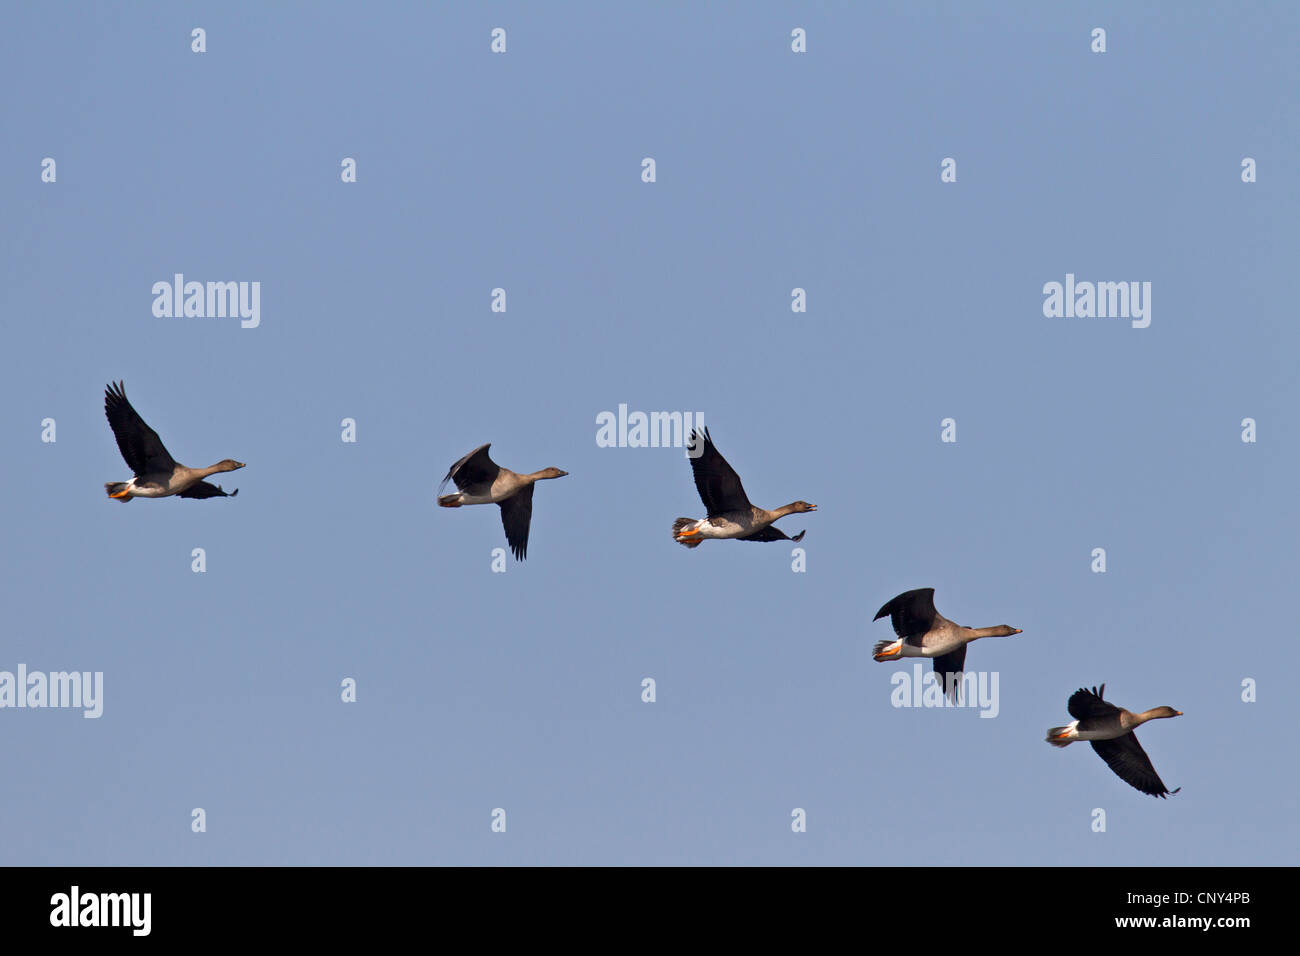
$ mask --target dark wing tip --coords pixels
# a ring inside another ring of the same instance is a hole
[[[893,613],[894,609],[905,607],[921,595],[926,593],[932,599],[935,588],[930,587],[915,589],[900,593],[883,605],[872,620],[878,620]]]

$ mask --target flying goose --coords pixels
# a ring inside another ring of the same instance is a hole
[[[693,429],[690,440],[692,450],[699,448],[700,454],[690,459],[696,488],[707,512],[705,519],[678,518],[673,525],[673,539],[689,548],[698,547],[706,538],[733,539],[752,541],[802,540],[805,532],[789,537],[772,523],[789,514],[816,511],[816,506],[800,500],[771,511],[752,505],[743,488],[739,476],[717,450],[707,428],[701,433]]]
[[[105,482],[108,496],[124,503],[135,497],[156,498],[171,496],[200,499],[215,497],[233,497],[239,489],[227,494],[221,487],[202,480],[212,474],[231,471],[245,467],[244,463],[227,459],[205,468],[195,469],[178,464],[167,451],[156,432],[145,423],[126,398],[122,381],[105,387],[105,413],[123,458],[134,476],[129,482]]]
[[[884,605],[872,620],[878,620],[888,615],[897,637],[894,641],[879,641],[873,646],[874,661],[883,662],[908,657],[932,658],[934,671],[944,683],[946,695],[957,698],[968,644],[980,638],[1017,635],[1023,631],[1006,625],[974,629],[958,625],[938,613],[933,602],[934,588],[921,588],[902,593]]]
[[[1181,716],[1182,712],[1163,706],[1135,714],[1103,700],[1105,684],[1097,688],[1076,690],[1068,700],[1067,710],[1074,719],[1069,725],[1048,729],[1046,740],[1051,745],[1062,748],[1077,740],[1086,740],[1117,776],[1139,791],[1162,798],[1177,793],[1181,787],[1170,792],[1161,780],[1133,732],[1134,728],[1150,720]]]
[[[459,493],[438,496],[437,503],[443,507],[453,508],[469,505],[496,503],[500,506],[502,521],[508,543],[517,560],[525,560],[531,518],[534,483],[539,480],[563,477],[569,473],[553,467],[529,474],[518,474],[497,465],[488,455],[489,443],[478,447],[452,465],[439,487],[439,493],[449,480],[455,483]]]

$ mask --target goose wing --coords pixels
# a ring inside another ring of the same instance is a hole
[[[238,494],[238,488],[227,494],[219,485],[215,485],[206,481],[199,481],[182,491],[177,493],[177,497],[185,498],[202,499],[214,497],[232,497]]]
[[[1100,688],[1095,687],[1091,689],[1081,688],[1072,694],[1068,701],[1067,706],[1068,713],[1077,720],[1082,721],[1095,719],[1116,718],[1120,713],[1120,708],[1103,700],[1105,684],[1101,684]]]
[[[525,560],[531,520],[534,485],[529,484],[514,495],[499,502],[502,520],[508,543],[517,560]]]
[[[699,455],[690,459],[697,490],[709,517],[740,511],[748,511],[752,506],[735,471],[716,449],[707,428],[702,433],[692,430],[691,447],[695,449],[702,441],[702,447]]]
[[[489,489],[501,469],[489,456],[488,452],[491,442],[478,447],[453,464],[439,486],[439,493],[449,480],[454,482],[459,491],[472,493],[481,486],[486,485]]]
[[[945,689],[945,694],[955,701],[959,699],[960,682],[964,667],[967,645],[963,644],[946,654],[933,658],[933,669]]]
[[[884,605],[872,620],[877,620],[889,615],[895,633],[907,643],[913,646],[921,646],[923,637],[932,630],[938,617],[933,601],[934,588],[922,588],[909,591],[899,595]],[[939,662],[959,653],[955,651],[942,658],[935,658],[935,666],[938,671]],[[960,652],[964,662],[964,646]]]
[[[1122,780],[1143,793],[1164,798],[1169,794],[1177,793],[1181,788],[1169,791],[1156,772],[1150,760],[1134,734],[1130,732],[1114,739],[1090,741],[1092,748]]]
[[[768,542],[782,540],[789,540],[795,542],[801,541],[807,531],[802,531],[792,537],[787,535],[774,525],[770,525],[760,531],[741,537],[735,540]]]
[[[172,472],[177,464],[161,441],[157,433],[144,422],[127,399],[122,381],[105,387],[105,414],[114,434],[119,449],[126,463],[136,477]]]

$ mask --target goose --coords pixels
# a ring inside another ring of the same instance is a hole
[[[451,508],[481,504],[498,504],[508,544],[517,560],[525,560],[529,534],[534,486],[536,481],[567,476],[568,472],[552,467],[528,474],[518,474],[497,465],[488,455],[491,442],[477,447],[452,465],[439,487],[439,493],[449,480],[454,482],[459,492],[437,497],[438,506]]]
[[[905,592],[892,599],[880,609],[873,620],[879,620],[888,614],[897,637],[894,641],[879,641],[874,645],[873,658],[877,663],[908,657],[932,658],[934,671],[944,683],[946,694],[956,700],[959,692],[967,646],[972,641],[986,637],[1010,636],[1020,634],[1022,630],[1006,625],[974,629],[958,625],[938,613],[933,602],[934,588],[922,588]]]
[[[1086,740],[1117,776],[1139,791],[1162,798],[1179,792],[1180,788],[1170,791],[1161,780],[1133,732],[1134,728],[1150,720],[1182,716],[1182,712],[1165,705],[1136,714],[1103,700],[1105,684],[1089,689],[1080,688],[1071,695],[1067,704],[1068,713],[1076,719],[1066,726],[1050,728],[1045,741],[1055,747],[1064,748],[1073,742]]]
[[[196,469],[178,464],[167,451],[156,432],[146,424],[127,399],[122,381],[107,386],[105,393],[105,413],[123,458],[134,474],[129,482],[106,482],[105,487],[109,497],[125,503],[135,497],[156,498],[172,496],[199,499],[236,496],[238,488],[228,494],[219,486],[202,480],[213,474],[241,469],[245,464],[228,458],[208,467]]]
[[[816,506],[800,500],[771,511],[754,506],[747,497],[738,475],[717,450],[706,427],[703,432],[693,430],[690,437],[690,450],[699,449],[699,455],[690,458],[696,488],[708,514],[703,519],[677,518],[672,527],[674,540],[689,548],[696,548],[707,538],[768,542],[781,540],[800,541],[804,536],[804,530],[791,538],[772,524],[788,514],[816,511]]]

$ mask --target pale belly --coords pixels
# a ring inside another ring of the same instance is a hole
[[[729,539],[744,537],[754,531],[753,526],[744,524],[724,518],[706,518],[697,523],[696,528],[704,538]]]
[[[928,644],[921,648],[905,642],[901,644],[901,657],[933,658],[943,656],[956,650],[961,646],[961,641],[949,643],[935,644]]]
[[[147,482],[139,484],[134,477],[128,484],[128,489],[131,497],[156,498],[166,497],[176,494],[178,489],[174,490],[170,488],[154,482]]]
[[[926,649],[914,646],[904,642],[900,645],[900,657],[910,657],[923,658],[936,656]]]
[[[459,500],[461,505],[473,505],[498,503],[504,498],[499,498],[492,495],[472,495],[462,492]]]
[[[1071,739],[1083,741],[1105,740],[1112,739],[1123,735],[1128,732],[1120,728],[1111,728],[1103,730],[1080,730],[1077,725],[1077,721],[1072,725],[1073,731]]]

